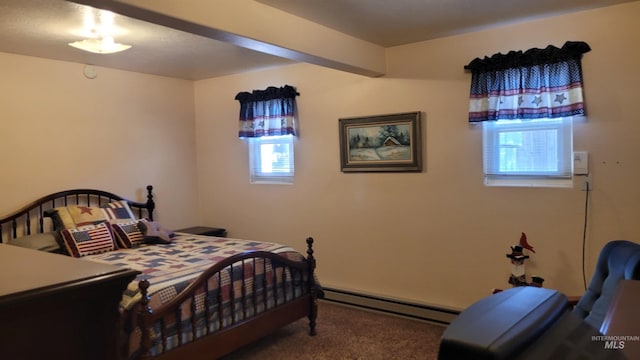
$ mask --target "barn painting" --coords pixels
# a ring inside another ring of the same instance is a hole
[[[411,160],[411,130],[409,124],[395,124],[376,126],[349,127],[349,161],[379,161],[394,160],[398,161],[407,160]]]
[[[341,154],[343,171],[395,171],[417,171],[421,164],[419,113],[407,113],[374,117],[352,118],[340,119],[341,127]]]

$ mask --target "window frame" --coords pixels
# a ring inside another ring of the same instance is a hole
[[[511,186],[534,187],[573,187],[573,117],[566,117],[557,119],[506,120],[502,121],[483,122],[482,129],[483,136],[482,140],[483,152],[483,170],[484,182],[486,186]],[[500,145],[500,134],[511,132],[543,131],[544,130],[557,130],[556,147],[558,166],[558,171],[552,171],[500,170],[500,151],[504,145]]]
[[[247,138],[249,146],[249,175],[251,184],[281,184],[290,185],[294,183],[295,169],[294,158],[294,140],[295,136],[291,135],[285,135],[281,136],[268,136]],[[288,154],[289,171],[283,172],[264,172],[262,168],[262,158],[264,155],[262,152],[262,145],[269,145],[267,144],[280,145],[286,145],[289,149]]]

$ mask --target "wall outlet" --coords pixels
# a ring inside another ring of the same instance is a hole
[[[593,191],[593,178],[592,174],[585,174],[587,175],[580,176],[581,186],[581,190],[584,191]]]

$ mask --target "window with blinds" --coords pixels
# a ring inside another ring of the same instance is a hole
[[[294,178],[294,147],[293,140],[294,136],[290,135],[284,136],[273,136],[249,138],[249,151],[250,179],[251,183],[293,184]]]
[[[496,186],[524,186],[557,187],[571,187],[573,183],[572,176],[573,170],[572,117],[550,119],[546,118],[540,119],[525,120],[487,121],[483,122],[483,161],[485,184]]]

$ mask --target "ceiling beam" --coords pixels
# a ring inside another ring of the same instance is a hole
[[[252,0],[182,0],[178,1],[138,0],[68,0],[78,3],[115,12],[122,15],[198,35],[276,56],[376,78],[385,74],[386,69],[385,48],[350,36]]]

